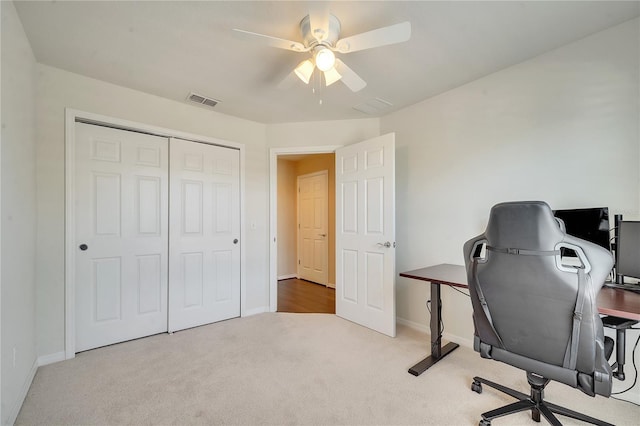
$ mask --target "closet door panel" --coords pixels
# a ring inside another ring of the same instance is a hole
[[[75,236],[78,246],[75,255],[75,304],[76,352],[167,331],[168,205],[168,139],[160,137],[84,123],[76,123],[74,197]]]
[[[236,317],[240,315],[240,271],[239,150],[177,139],[170,139],[170,157],[170,274],[169,301],[169,332]]]

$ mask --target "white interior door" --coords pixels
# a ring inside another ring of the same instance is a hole
[[[169,332],[240,316],[240,242],[239,151],[235,149],[171,138],[170,143],[170,253]]]
[[[76,122],[75,159],[75,230],[78,246],[75,256],[75,304],[76,352],[123,341],[167,331],[168,193],[168,139],[160,137]]]
[[[300,176],[298,178],[298,277],[327,286],[328,277],[328,171],[323,172]]]
[[[396,332],[395,293],[395,134],[388,134],[338,149],[336,155],[336,314],[344,318],[393,337]]]

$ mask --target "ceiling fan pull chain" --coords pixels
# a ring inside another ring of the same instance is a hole
[[[317,77],[315,83],[318,89],[319,105],[322,105],[323,103],[322,97],[323,93],[322,74],[321,72],[316,72]]]

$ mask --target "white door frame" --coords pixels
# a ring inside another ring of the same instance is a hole
[[[325,228],[326,232],[324,250],[324,259],[325,263],[323,266],[327,276],[326,283],[320,283],[328,287],[329,281],[328,274],[329,254],[328,233],[329,228],[328,223],[330,213],[328,207],[329,190],[328,185],[328,169],[316,172],[297,176],[296,182],[298,190],[296,198],[296,221],[298,225],[296,228],[296,233],[297,251],[296,255],[299,262],[296,266],[296,270],[298,278],[301,276],[300,271],[301,265],[299,263],[302,258],[303,251],[300,242],[301,234],[300,223],[301,225],[300,212],[300,178],[309,178],[319,176],[323,176],[325,180],[325,199],[327,202],[327,210],[325,214]]]
[[[75,232],[75,219],[74,214],[75,198],[75,122],[80,122],[111,127],[119,129],[140,132],[169,138],[173,137],[198,142],[238,149],[240,154],[240,241],[241,245],[240,315],[245,317],[246,282],[245,263],[245,234],[243,227],[245,220],[245,144],[228,141],[179,131],[135,122],[107,116],[66,108],[65,113],[65,359],[75,358],[75,258],[77,242]]]
[[[336,149],[342,147],[342,145],[329,145],[325,146],[300,147],[270,148],[269,210],[270,226],[270,235],[269,254],[270,262],[269,285],[269,312],[277,312],[277,211],[277,171],[278,155],[285,155],[320,154],[334,153]]]

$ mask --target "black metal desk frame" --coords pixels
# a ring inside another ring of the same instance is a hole
[[[443,264],[406,272],[400,274],[400,276],[430,282],[431,298],[430,336],[431,346],[431,354],[408,370],[411,375],[418,376],[428,369],[454,350],[460,346],[457,343],[449,342],[442,347],[442,312],[441,285],[445,285],[466,288],[466,273],[464,267],[457,265]]]

